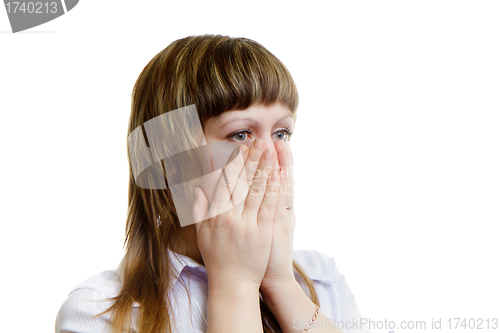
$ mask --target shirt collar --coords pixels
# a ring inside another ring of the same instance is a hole
[[[173,268],[172,273],[173,277],[171,281],[171,285],[175,285],[183,271],[185,269],[191,270],[196,272],[202,276],[207,280],[207,275],[205,266],[202,265],[188,256],[180,254],[169,249],[168,248],[169,259]]]
[[[170,260],[175,269],[174,274],[174,279],[171,284],[175,284],[183,270],[187,267],[191,268],[200,272],[206,277],[206,271],[205,267],[197,262],[191,258],[187,256],[179,254],[168,249]],[[304,261],[298,253],[303,251],[294,252],[294,258],[299,264],[302,268],[306,274],[311,280],[322,281],[334,281],[333,277],[329,276],[329,274],[325,274],[322,269],[319,268],[322,266],[316,267],[312,267],[308,265],[308,261]]]
[[[175,252],[169,249],[167,249],[171,266],[175,269],[171,270],[173,276],[173,280],[171,282],[172,285],[176,283],[183,270],[187,267],[198,269],[198,270],[203,272],[206,276],[206,271],[205,267],[189,257]],[[117,272],[119,279],[123,283],[124,274],[125,258],[123,258],[118,267]]]
[[[189,257],[175,252],[169,249],[167,249],[172,267],[175,269],[171,270],[173,277],[169,286],[175,285],[183,271],[187,266],[191,269],[199,271],[204,276],[206,276],[206,271],[205,267]],[[310,279],[318,281],[334,281],[333,276],[329,276],[329,274],[325,274],[322,270],[308,265],[308,261],[303,261],[299,251],[294,251],[294,258],[299,264]],[[123,277],[124,261],[123,259],[117,270],[121,282],[123,282]]]

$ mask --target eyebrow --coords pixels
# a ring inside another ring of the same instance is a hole
[[[258,126],[259,122],[256,120],[251,118],[245,117],[242,118],[240,117],[228,121],[222,124],[221,127],[224,127],[229,124],[236,121],[247,120],[257,124]]]
[[[247,120],[259,125],[259,122],[256,120],[252,118],[244,117],[240,117],[228,121],[222,124],[221,127],[222,128],[233,122],[243,120]],[[287,118],[292,118],[293,120],[293,115],[286,115],[278,120],[277,123]]]

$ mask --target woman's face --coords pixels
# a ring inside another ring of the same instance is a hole
[[[285,106],[280,103],[270,106],[252,106],[244,110],[229,111],[222,114],[217,119],[211,118],[206,122],[204,134],[208,143],[218,141],[227,141],[250,146],[254,140],[261,139],[265,141],[267,148],[274,148],[274,143],[279,140],[283,140],[287,141],[294,125],[294,120],[292,112]]]
[[[279,102],[271,106],[261,106],[254,105],[244,110],[238,110],[225,112],[218,117],[211,118],[206,122],[204,133],[205,139],[208,144],[212,142],[230,142],[242,145],[250,146],[252,142],[258,139],[262,139],[265,143],[265,147],[276,151],[274,144],[280,140],[284,140],[287,144],[291,132],[294,126],[294,118],[290,109]],[[203,188],[209,200],[211,200],[215,186],[223,170],[219,169],[203,177]],[[279,170],[278,160],[276,158],[276,166]]]

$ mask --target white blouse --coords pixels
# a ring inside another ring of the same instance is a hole
[[[93,318],[97,314],[107,310],[113,302],[105,299],[115,297],[119,293],[123,280],[122,263],[117,269],[104,271],[80,284],[72,290],[60,309],[56,319],[55,332],[60,333],[78,332],[85,333],[111,332],[109,313]],[[354,295],[350,290],[343,275],[337,269],[335,260],[318,251],[312,250],[296,250],[293,255],[295,259],[301,266],[312,281],[318,296],[320,308],[328,318],[323,327],[333,326],[334,320],[345,333],[372,333],[367,329],[359,329],[361,315],[355,302]],[[205,267],[188,257],[169,250],[169,257],[175,268],[174,274],[175,278],[172,283],[171,300],[175,320],[173,332],[180,333],[201,333],[207,331],[207,317],[208,281]],[[295,277],[306,294],[310,297],[309,289],[297,273]],[[191,301],[190,310],[186,291],[179,278],[181,276],[188,290]],[[133,317],[137,317],[138,304],[134,304]],[[296,328],[305,323],[296,322]]]

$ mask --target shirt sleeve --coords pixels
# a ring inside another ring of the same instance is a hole
[[[337,294],[339,298],[340,321],[344,327],[339,327],[346,333],[372,333],[366,326],[368,325],[361,325],[362,316],[355,301],[355,294],[353,294],[346,282],[345,276],[341,274],[335,264],[334,276]]]
[[[111,332],[111,327],[108,325],[110,316],[106,314],[96,317],[96,315],[108,309],[111,303],[104,298],[99,292],[89,288],[82,288],[72,292],[61,307],[56,318],[55,329],[55,333],[106,333]]]

